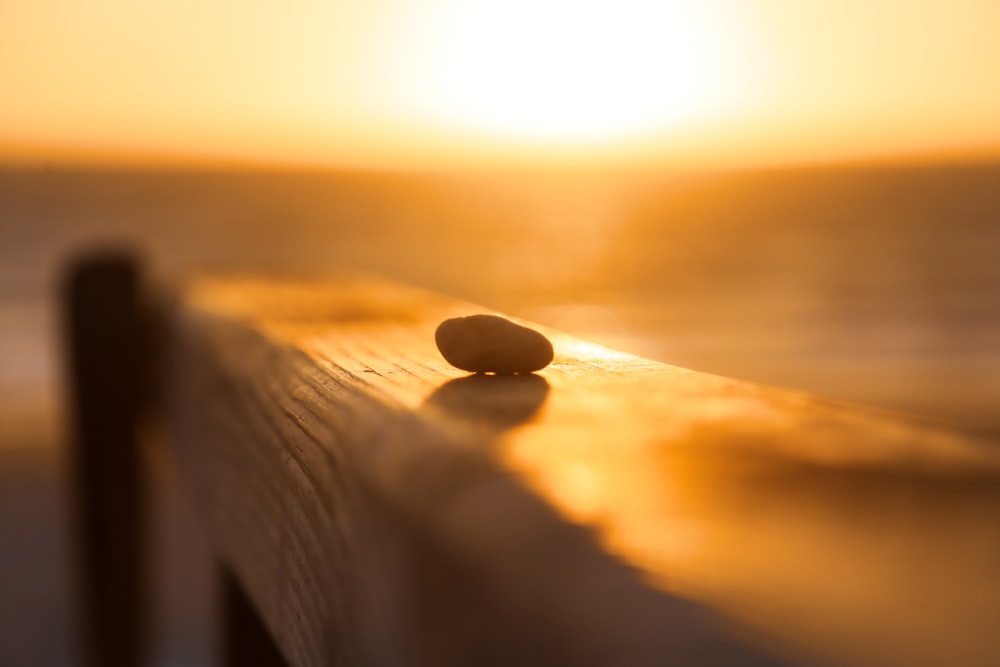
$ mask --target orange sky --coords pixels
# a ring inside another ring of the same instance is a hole
[[[928,154],[1000,154],[1000,38],[1000,4],[994,0],[842,0],[833,4],[787,0],[616,1],[554,0],[368,0],[353,2],[278,0],[4,0],[0,5],[0,162],[132,161],[146,159],[385,167],[566,161],[675,166],[733,166]]]

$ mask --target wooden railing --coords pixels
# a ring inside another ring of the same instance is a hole
[[[1000,658],[989,623],[1000,620],[1000,485],[1000,450],[992,443],[933,426],[790,392],[684,370],[608,349],[541,327],[555,345],[555,361],[538,374],[505,377],[467,374],[449,366],[434,347],[433,329],[445,318],[484,310],[467,303],[374,277],[348,273],[322,280],[203,276],[186,280],[158,321],[165,374],[160,381],[178,463],[226,574],[231,664],[336,665],[988,665]],[[100,509],[87,530],[136,522]],[[109,604],[137,611],[144,602],[133,599]],[[111,575],[89,573],[95,591]],[[104,619],[116,611],[97,606]]]

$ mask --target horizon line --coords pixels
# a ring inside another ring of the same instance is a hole
[[[365,164],[355,161],[313,160],[282,158],[241,158],[219,154],[208,155],[186,152],[84,149],[60,150],[50,146],[4,145],[0,142],[0,171],[43,170],[78,171],[272,171],[392,173],[439,172],[567,171],[716,172],[827,168],[981,166],[1000,163],[1000,145],[971,148],[949,148],[928,150],[896,151],[847,157],[840,156],[773,160],[706,160],[703,164],[652,158],[631,160],[584,158],[576,160],[557,156],[550,158],[494,158],[456,159],[445,162],[419,159],[378,160]],[[52,155],[53,150],[59,150],[62,155]]]

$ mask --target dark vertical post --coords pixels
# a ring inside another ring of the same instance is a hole
[[[71,267],[65,294],[68,371],[75,429],[71,445],[73,518],[77,531],[80,624],[84,665],[88,667],[137,667],[145,660],[147,608],[143,530],[144,509],[140,453],[135,429],[144,394],[144,352],[139,299],[139,277],[135,260],[125,254],[112,253],[87,258]]]
[[[220,566],[220,573],[222,629],[222,667],[288,667],[268,631],[238,580],[226,566]]]

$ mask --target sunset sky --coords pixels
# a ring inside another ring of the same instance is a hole
[[[566,161],[675,166],[733,166],[923,155],[1000,155],[1000,3],[995,0],[844,0],[824,3],[799,0],[705,0],[695,1],[473,0],[210,0],[4,0],[0,5],[0,162],[211,161],[339,166],[398,167],[529,161]]]

